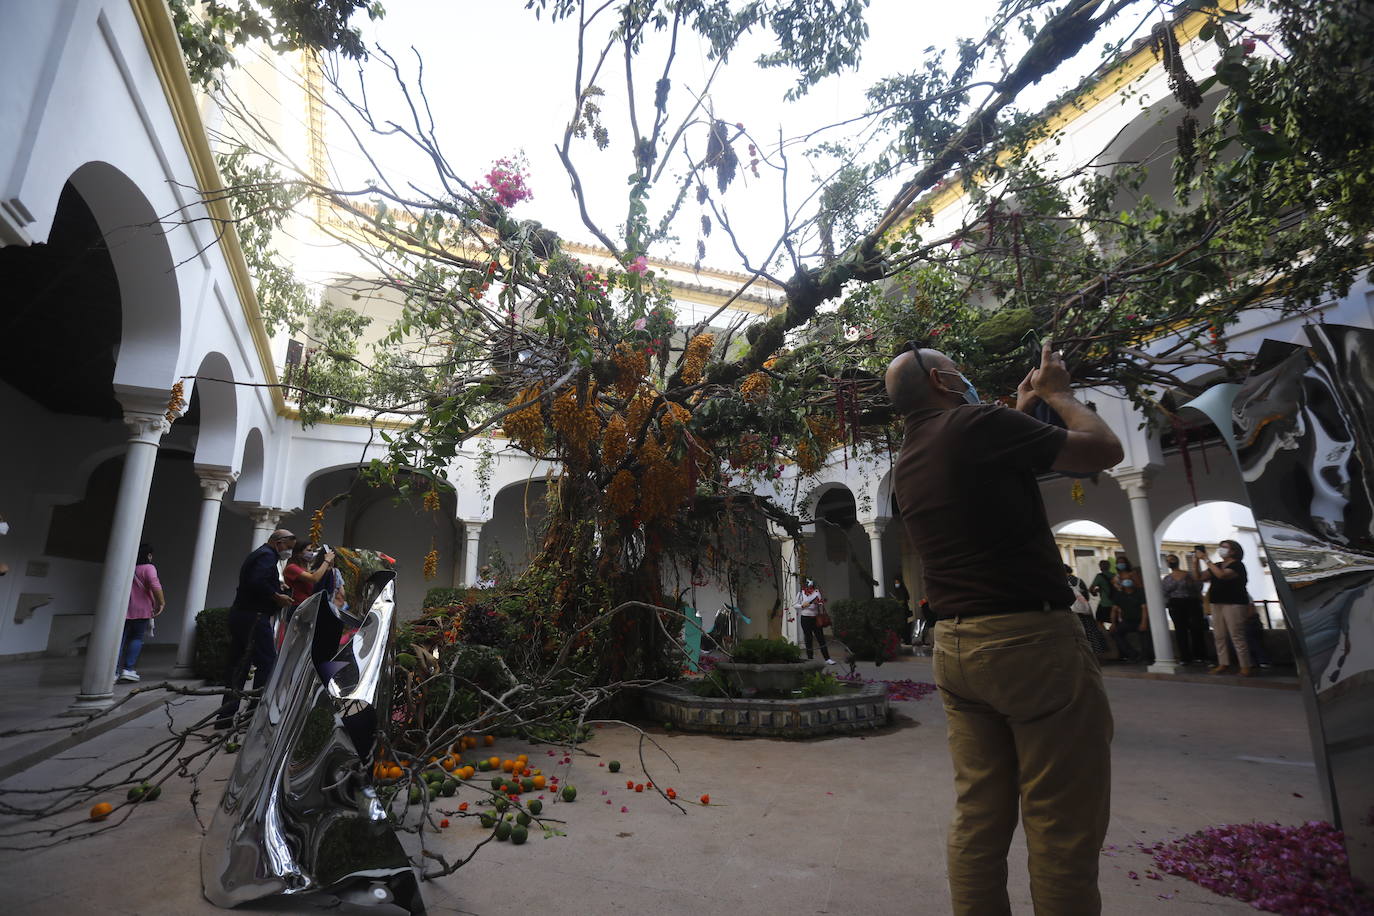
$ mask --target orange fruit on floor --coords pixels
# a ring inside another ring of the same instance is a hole
[[[452,771],[456,768],[456,763],[453,757],[449,756],[444,758],[441,765],[447,771]]]
[[[508,759],[501,762],[501,769],[507,773],[512,773],[515,767],[514,761]]]
[[[102,820],[108,816],[113,810],[112,804],[108,802],[99,802],[90,809],[90,820]]]
[[[391,765],[388,769],[387,779],[397,780],[403,777],[403,771],[401,767],[397,765]]]
[[[499,757],[493,756],[488,759],[489,766],[493,769],[499,769],[501,765],[501,761]]]
[[[710,805],[710,798],[709,794],[703,794],[700,798],[701,804],[706,805]]]
[[[494,736],[490,735],[486,735],[483,740],[484,744],[489,747],[494,745],[495,741]]]
[[[534,775],[532,778],[535,789],[542,789],[545,787],[546,783],[545,777],[541,775]]]

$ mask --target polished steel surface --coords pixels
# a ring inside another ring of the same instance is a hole
[[[1315,755],[1335,824],[1345,831],[1354,873],[1374,884],[1374,330],[1330,325],[1308,326],[1309,347],[1265,345],[1260,368],[1240,388],[1217,386],[1187,406],[1205,413],[1229,437],[1279,592],[1306,690]]]
[[[371,782],[373,754],[383,713],[390,707],[395,573],[385,570],[368,576],[355,603],[331,602],[322,591],[300,605],[288,621],[277,665],[248,727],[236,763],[202,846],[201,871],[204,896],[219,906],[230,907],[274,895],[325,892],[355,903],[393,903],[416,914],[425,912],[416,877]],[[361,619],[350,612],[367,607]]]

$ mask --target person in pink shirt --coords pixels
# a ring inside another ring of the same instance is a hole
[[[145,639],[150,635],[151,620],[161,614],[165,608],[165,597],[152,560],[152,547],[144,542],[140,547],[132,583],[123,638],[117,663],[118,673],[117,682],[135,682],[141,679],[135,668]]]

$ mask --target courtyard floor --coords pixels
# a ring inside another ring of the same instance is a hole
[[[566,821],[564,837],[534,834],[525,846],[490,842],[460,873],[423,887],[430,913],[447,914],[773,914],[938,914],[947,912],[942,839],[952,808],[952,778],[939,699],[895,703],[897,722],[878,733],[801,741],[726,738],[649,730],[677,764],[649,745],[643,750],[652,778],[687,802],[685,815],[656,796],[625,789],[626,778],[643,783],[636,732],[622,727],[599,728],[565,774],[543,747],[500,741],[493,752],[509,757],[521,751],[580,790],[575,804],[550,804],[544,814]],[[1161,681],[1118,669],[1106,679],[1116,719],[1112,821],[1101,863],[1105,914],[1254,912],[1178,878],[1150,879],[1151,859],[1135,845],[1169,839],[1212,825],[1260,820],[1294,824],[1323,816],[1300,694],[1276,677],[1260,689],[1221,682]],[[0,851],[0,876],[8,914],[192,914],[220,912],[200,896],[200,830],[184,782],[172,781],[158,802],[138,806],[129,822],[86,839],[41,851]],[[9,789],[79,782],[101,763],[148,746],[166,728],[167,716],[160,706],[11,775],[2,784]],[[456,857],[486,836],[474,819],[456,818],[430,845]],[[877,669],[861,664],[862,676],[930,681],[929,659],[908,657]],[[1023,843],[1018,832],[1010,857],[1012,908],[1030,913]],[[314,912],[332,903],[320,900],[275,900],[240,909],[247,912]],[[233,758],[215,762],[203,787],[201,814],[213,807]],[[203,714],[215,700],[195,697],[177,709],[177,719]],[[58,707],[57,688],[47,683],[28,699]],[[386,912],[336,904],[333,913]],[[613,758],[623,762],[619,775],[599,765]],[[21,676],[0,666],[0,686]],[[15,716],[11,691],[5,705],[8,722]],[[23,758],[11,741],[10,763]],[[461,796],[438,805],[450,811]]]

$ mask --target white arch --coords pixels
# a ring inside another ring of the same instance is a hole
[[[121,339],[114,377],[115,394],[128,409],[130,399],[165,401],[169,396],[179,356],[181,337],[181,300],[173,258],[154,209],[137,185],[109,162],[91,161],[74,170],[68,180],[85,201],[105,238],[118,281],[121,309]]]
[[[264,497],[265,467],[265,455],[264,438],[260,428],[255,426],[248,430],[240,456],[240,474],[235,484],[234,495],[234,502],[261,505]]]
[[[828,493],[838,489],[844,489],[853,497],[856,493],[847,480],[840,479],[829,479],[815,482],[807,494],[804,506],[804,511],[800,513],[804,519],[814,519],[820,500]]]
[[[234,373],[227,357],[215,350],[204,355],[197,370],[192,393],[198,396],[200,409],[199,430],[195,455],[195,465],[230,470],[237,465],[240,453],[237,434],[238,424],[237,390],[234,384]]]

